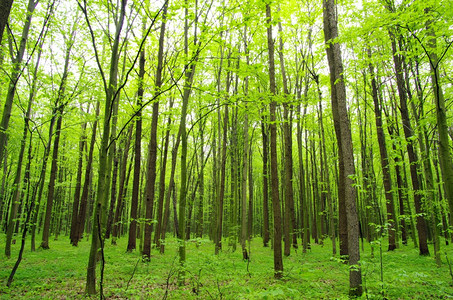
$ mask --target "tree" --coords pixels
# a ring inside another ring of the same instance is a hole
[[[271,195],[274,220],[274,234],[273,238],[274,254],[274,278],[281,278],[283,275],[283,267],[281,241],[282,237],[281,218],[281,212],[279,194],[278,164],[277,161],[277,142],[276,109],[277,104],[275,99],[276,95],[275,70],[274,53],[274,42],[272,36],[272,20],[270,4],[266,4],[266,15],[267,35],[269,72],[270,90],[271,95],[270,108],[270,122],[269,126],[270,132],[270,157]]]
[[[71,54],[71,50],[75,40],[75,34],[77,27],[77,20],[73,24],[70,34],[66,41],[67,46],[64,63],[64,67],[59,88],[55,102],[55,109],[54,111],[57,116],[56,130],[55,134],[52,158],[51,172],[49,182],[45,215],[41,247],[44,249],[49,249],[49,243],[50,225],[54,194],[55,181],[58,165],[59,143],[62,127],[62,122],[64,109],[70,100],[70,96],[66,94],[66,89],[69,70],[69,65]]]
[[[344,177],[339,184],[344,184],[346,211],[348,230],[348,256],[350,268],[349,272],[350,284],[349,293],[353,296],[360,296],[362,293],[362,284],[361,271],[359,263],[360,258],[359,243],[359,228],[356,204],[356,193],[354,185],[354,178],[355,172],[352,141],[349,118],[346,106],[346,92],[343,74],[343,66],[340,47],[340,44],[335,40],[338,36],[338,27],[336,19],[336,15],[335,4],[333,0],[323,0],[324,13],[323,14],[324,28],[323,26],[326,45],[326,51],[329,64],[331,89],[331,94],[332,110],[335,124],[333,125],[340,128],[336,130],[339,155],[344,163],[344,173],[339,175]]]
[[[395,238],[396,228],[395,228],[396,217],[394,209],[394,204],[392,188],[392,184],[387,149],[383,127],[382,116],[382,108],[379,102],[378,95],[378,89],[375,75],[374,66],[370,62],[369,69],[371,80],[372,96],[374,104],[374,109],[377,135],[380,153],[381,163],[383,174],[383,179],[387,210],[387,221],[389,224],[388,233],[389,243],[388,250],[391,251],[397,248]]]
[[[414,135],[409,115],[407,104],[407,94],[405,90],[405,83],[403,75],[402,57],[397,53],[401,47],[402,37],[398,34],[399,30],[397,28],[389,29],[389,34],[391,41],[392,52],[396,75],[397,88],[399,97],[400,107],[400,112],[402,120],[404,134],[407,142],[406,147],[409,159],[412,184],[414,192],[414,201],[417,217],[417,227],[419,242],[419,249],[420,255],[429,255],[429,250],[427,244],[427,232],[426,221],[423,215],[422,202],[421,188],[420,181],[418,177],[418,172],[419,166],[417,154],[416,154],[412,140],[411,140]],[[393,9],[391,5],[386,8],[391,11]],[[397,46],[397,38],[399,38],[398,42],[399,46]]]
[[[16,54],[12,60],[13,62],[13,69],[9,77],[10,79],[9,85],[0,125],[0,165],[3,160],[3,156],[6,145],[7,135],[7,131],[11,114],[12,107],[18,81],[22,74],[22,63],[25,52],[31,24],[33,13],[40,0],[28,0],[27,13],[22,32],[20,43]],[[5,22],[9,15],[8,11],[11,7],[11,4],[8,10],[8,5],[7,1],[2,1],[2,6],[5,5],[6,11],[1,10],[2,18],[5,17]],[[3,34],[3,28],[0,27],[1,34]],[[0,26],[5,26],[5,23],[0,23]],[[53,10],[53,1],[50,9]],[[1,19],[0,22],[4,22]]]
[[[108,193],[105,189],[106,184],[108,146],[110,138],[110,128],[111,112],[118,93],[117,80],[120,36],[123,26],[126,13],[126,8],[127,0],[122,0],[120,6],[120,11],[118,16],[111,54],[109,77],[108,82],[104,74],[103,69],[99,61],[99,56],[97,52],[95,37],[89,19],[86,0],[83,3],[77,2],[84,15],[91,34],[93,46],[96,54],[96,58],[101,75],[104,83],[105,99],[104,117],[103,128],[100,152],[97,192],[97,197],[94,208],[93,217],[93,228],[90,253],[87,271],[86,292],[89,294],[96,294],[95,281],[96,277],[95,275],[99,241],[103,227],[101,228],[102,220],[106,215],[106,202]]]
[[[157,150],[157,132],[159,108],[159,101],[155,100],[153,104],[151,130],[148,161],[146,191],[146,217],[144,243],[143,255],[150,258],[152,226],[151,227],[155,190],[156,172]],[[164,4],[162,15],[162,22],[160,30],[158,55],[157,60],[158,60],[156,73],[155,86],[156,94],[162,89],[162,78],[164,54],[164,45],[168,0]],[[143,94],[142,90],[141,94]]]
[[[0,46],[2,43],[2,38],[5,27],[8,21],[9,16],[13,2],[13,0],[6,0],[0,2]]]

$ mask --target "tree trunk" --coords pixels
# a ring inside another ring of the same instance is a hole
[[[268,200],[269,194],[268,187],[269,189],[268,176],[269,178],[268,171],[268,127],[266,118],[263,113],[261,122],[261,126],[263,145],[263,230],[263,243],[264,247],[268,247],[269,239],[270,241],[269,224],[269,207]]]
[[[189,58],[188,52],[189,50],[188,39],[189,21],[188,0],[185,0],[185,14],[184,37],[184,51],[187,62],[192,60],[185,73],[185,78],[182,103],[181,112],[181,117],[179,126],[179,130],[181,133],[181,150],[180,173],[181,178],[179,200],[179,218],[178,223],[179,230],[178,235],[179,245],[178,250],[180,267],[184,267],[186,258],[185,235],[187,185],[187,133],[186,122],[188,106],[195,70],[198,55],[197,48],[192,53],[192,57]],[[183,285],[185,281],[185,272],[183,269],[178,272],[178,284]],[[196,32],[196,28],[193,43],[194,46],[200,46],[197,41]],[[196,17],[194,21],[195,25],[197,29],[198,18]],[[197,12],[197,6],[195,10]]]
[[[406,147],[407,153],[409,158],[411,179],[412,179],[412,186],[414,193],[414,202],[417,215],[417,227],[419,242],[419,251],[420,255],[429,255],[429,251],[427,243],[427,228],[425,219],[423,215],[422,204],[422,197],[421,188],[418,176],[419,162],[413,146],[412,137],[414,136],[409,116],[407,105],[407,94],[405,90],[405,85],[403,76],[402,59],[397,53],[398,49],[397,50],[396,38],[393,32],[389,31],[392,47],[393,58],[396,72],[396,78],[400,104],[400,110],[402,121],[404,134],[407,142]]]
[[[361,271],[359,263],[360,259],[359,244],[359,226],[356,205],[356,194],[353,177],[355,173],[353,150],[351,132],[346,103],[346,91],[343,76],[343,68],[340,45],[333,40],[338,37],[338,29],[336,19],[336,10],[334,0],[323,0],[324,11],[323,16],[325,41],[328,47],[326,49],[329,64],[331,88],[331,94],[333,117],[338,121],[333,125],[340,127],[335,131],[341,135],[336,137],[342,144],[338,143],[339,153],[343,160],[344,164],[344,171],[342,180],[339,184],[344,184],[347,223],[348,247],[349,262],[350,268],[349,273],[350,285],[349,294],[352,296],[361,296],[362,292],[362,284]]]
[[[86,122],[82,124],[82,135],[79,142],[79,152],[77,172],[76,183],[74,194],[74,197],[72,209],[71,227],[70,234],[70,241],[72,245],[77,244],[76,240],[78,239],[77,234],[77,222],[79,209],[80,197],[81,185],[82,177],[83,169],[82,171],[83,163],[83,153],[86,143],[86,128],[87,124]]]
[[[13,2],[13,0],[5,0],[0,2],[0,46],[2,42],[2,38],[4,31],[4,29],[8,21],[9,16],[10,12]]]
[[[249,170],[248,169],[248,151],[249,153],[248,137],[249,133],[248,132],[248,115],[245,111],[243,131],[243,143],[242,180],[241,193],[242,191],[241,200],[242,200],[241,207],[241,246],[244,260],[248,260],[249,258],[248,252],[246,247],[247,235],[247,179]]]
[[[33,13],[39,1],[29,0],[27,7],[26,20],[23,29],[18,51],[16,55],[13,59],[13,66],[10,78],[6,99],[4,106],[1,123],[0,124],[0,164],[2,163],[6,145],[7,135],[7,131],[9,124],[15,94],[18,81],[22,73],[22,62],[25,51]],[[1,26],[5,26],[8,18],[12,2],[9,5],[8,1],[3,1],[0,5],[7,9],[4,11],[0,9],[2,17],[5,17],[5,23],[0,23]],[[0,28],[0,33],[3,34],[3,28]],[[0,19],[0,22],[4,21]]]
[[[86,292],[91,295],[96,294],[96,264],[100,242],[99,237],[103,238],[105,228],[102,226],[106,217],[108,191],[106,189],[108,185],[107,181],[109,176],[108,159],[109,145],[111,130],[111,113],[117,100],[118,92],[117,88],[118,74],[119,50],[120,37],[126,13],[126,8],[127,0],[121,0],[118,18],[116,25],[116,29],[111,52],[110,66],[108,83],[104,80],[105,85],[104,87],[106,96],[105,100],[103,130],[99,153],[99,159],[98,180],[96,198],[94,205],[93,218],[93,223],[90,252],[87,270],[86,287]],[[84,12],[86,20],[88,20],[88,16],[86,6]]]
[[[157,220],[155,233],[154,240],[156,247],[160,249],[161,241],[161,237],[163,233],[165,238],[165,230],[162,228],[166,228],[163,223],[165,219],[164,216],[166,212],[168,214],[169,205],[165,207],[165,213],[164,210],[165,186],[166,170],[168,152],[171,121],[170,115],[167,119],[167,124],[165,136],[164,140],[163,153],[161,159],[161,163],[159,183],[159,194],[157,210]],[[173,108],[173,99],[170,99],[169,109]]]
[[[130,252],[136,249],[137,225],[138,216],[137,214],[139,203],[140,181],[141,157],[141,146],[142,126],[141,109],[136,113],[135,130],[134,159],[133,185],[131,202],[130,215],[129,234],[128,239],[127,252]],[[143,46],[139,60],[139,85],[137,95],[137,107],[141,107],[144,89],[143,88],[143,83],[145,72],[145,51]],[[148,160],[148,167],[149,169],[150,160]],[[151,143],[150,145],[149,153],[151,151]]]
[[[223,214],[223,207],[225,190],[226,168],[226,152],[228,120],[229,119],[228,114],[228,105],[226,105],[224,114],[223,135],[222,142],[221,163],[220,168],[221,174],[219,191],[217,196],[216,217],[216,222],[215,226],[216,230],[215,237],[215,254],[217,255],[222,248],[222,236]]]
[[[383,129],[382,114],[382,108],[379,102],[378,95],[378,89],[375,76],[374,68],[373,64],[369,64],[369,70],[371,78],[372,96],[374,104],[374,109],[377,135],[380,153],[382,171],[383,173],[383,180],[385,193],[387,212],[388,234],[389,243],[388,248],[389,251],[396,249],[396,242],[395,235],[396,231],[395,227],[396,217],[394,207],[394,203],[390,170],[385,137]],[[370,51],[368,55],[371,55]]]
[[[201,164],[199,172],[199,176],[198,180],[199,180],[198,204],[197,211],[195,219],[196,225],[195,230],[197,239],[201,239],[203,237],[204,215],[204,210],[203,212],[204,204],[204,196],[205,192],[204,175],[204,169],[205,165],[204,163],[205,159],[204,152],[204,132],[206,121],[199,121],[199,126],[200,126],[199,130],[200,146],[199,160]]]
[[[274,277],[278,279],[283,277],[282,247],[281,243],[282,235],[281,212],[279,194],[278,164],[277,159],[277,137],[276,114],[276,108],[277,104],[274,98],[276,95],[275,69],[274,56],[274,42],[272,37],[271,12],[270,4],[266,4],[267,41],[268,46],[269,66],[270,92],[272,96],[270,104],[270,122],[269,126],[270,130],[270,143],[271,185],[271,196],[273,209],[274,225],[274,238],[273,242],[274,250]]]
[[[96,104],[95,113],[96,117],[94,123],[93,121],[92,133],[90,142],[90,146],[87,159],[87,163],[85,169],[84,185],[83,186],[82,193],[80,201],[80,205],[78,213],[78,217],[76,229],[76,238],[74,241],[73,246],[77,246],[79,242],[82,238],[85,226],[85,222],[87,213],[88,199],[89,195],[90,181],[92,172],[93,154],[95,145],[98,119],[100,108],[100,101],[98,100]]]
[[[29,129],[29,122],[32,108],[36,92],[37,75],[42,51],[40,46],[33,74],[32,85],[30,89],[28,105],[27,110],[24,117],[24,127],[19,154],[14,182],[12,195],[13,195],[11,207],[7,229],[6,241],[5,248],[5,256],[9,258],[11,253],[11,244],[13,233],[13,222],[16,217],[17,207],[21,201],[20,196],[20,180],[23,160],[27,137]],[[0,209],[0,215],[2,212]],[[7,177],[5,174],[3,176]]]
[[[315,74],[315,80],[317,88],[319,103],[318,101],[319,121],[321,135],[322,157],[321,162],[322,168],[321,168],[324,172],[324,176],[325,180],[324,185],[322,192],[326,196],[327,200],[328,210],[328,219],[330,235],[332,243],[332,253],[335,257],[337,251],[336,244],[335,221],[335,216],[333,206],[334,206],[330,183],[329,166],[327,160],[326,142],[325,135],[323,115],[322,98],[321,90],[319,84],[319,76]]]
[[[294,205],[293,186],[293,169],[292,146],[292,123],[289,111],[292,110],[290,95],[288,88],[286,73],[285,68],[284,56],[283,54],[284,50],[282,34],[283,31],[281,22],[278,23],[279,33],[279,56],[281,73],[285,98],[285,101],[283,105],[284,111],[283,115],[284,121],[283,125],[284,137],[284,179],[285,188],[284,186],[285,200],[285,217],[286,221],[285,226],[285,241],[284,252],[285,256],[290,256],[290,248],[291,244],[296,249],[298,248],[297,243],[297,236],[295,233],[295,224],[296,222]]]
[[[112,244],[116,244],[116,240],[119,236],[120,219],[122,214],[122,210],[124,205],[124,201],[127,182],[126,177],[128,158],[133,129],[133,125],[129,125],[129,129],[128,129],[124,143],[124,147],[121,160],[120,175],[120,179],[118,191],[118,199],[112,226],[113,226],[112,237]]]
[[[59,104],[61,105],[57,112],[58,116],[55,135],[53,151],[52,158],[52,162],[49,181],[48,188],[47,200],[43,231],[42,237],[42,241],[40,247],[44,249],[49,249],[49,243],[50,227],[51,215],[54,198],[54,194],[55,182],[57,173],[58,165],[58,155],[59,141],[61,133],[62,120],[63,108],[63,104]]]
[[[147,177],[145,197],[146,205],[145,226],[143,255],[149,258],[151,249],[152,217],[154,203],[155,193],[156,170],[157,152],[157,134],[159,105],[159,101],[155,100],[153,104],[152,115],[151,131],[149,147],[149,151],[147,171]],[[162,86],[162,77],[164,53],[163,52],[165,33],[167,8],[168,2],[166,1],[163,8],[162,23],[160,30],[158,56],[158,60],[155,83],[155,93],[159,93]],[[143,49],[140,58],[140,74],[144,74],[145,54]],[[139,87],[139,97],[143,97],[143,88],[141,85],[141,92]],[[142,81],[144,76],[140,76]]]
[[[449,206],[450,214],[450,225],[453,225],[453,161],[449,139],[447,119],[447,110],[443,91],[440,82],[439,66],[440,60],[436,52],[437,46],[436,36],[432,27],[432,21],[430,20],[427,25],[429,37],[428,58],[429,58],[431,74],[431,81],[433,89],[437,121],[438,143],[438,154],[445,195]],[[447,47],[444,51],[448,51]]]

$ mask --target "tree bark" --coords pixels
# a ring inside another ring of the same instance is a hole
[[[134,158],[133,186],[132,193],[130,213],[130,219],[127,252],[130,252],[136,249],[137,225],[137,221],[138,217],[137,213],[139,204],[140,180],[141,158],[142,121],[140,109],[136,114],[135,129]],[[139,60],[139,85],[137,95],[137,107],[141,107],[144,90],[143,87],[143,83],[145,72],[145,49],[143,46]],[[151,161],[148,160],[148,167]]]
[[[383,127],[382,116],[382,108],[379,102],[378,95],[378,89],[373,65],[369,63],[369,70],[371,78],[372,96],[374,104],[374,109],[377,135],[380,153],[380,158],[383,175],[383,181],[385,194],[387,213],[387,223],[389,224],[388,233],[389,244],[387,249],[390,251],[396,249],[396,239],[395,235],[396,231],[395,225],[396,219],[394,201],[393,197],[391,176],[390,172],[388,155]],[[368,55],[371,55],[370,51]]]
[[[417,216],[417,227],[419,242],[419,251],[420,255],[429,255],[429,251],[427,243],[427,229],[422,207],[422,197],[421,188],[418,176],[419,162],[413,146],[412,138],[414,135],[407,106],[407,94],[405,90],[405,85],[403,76],[402,59],[397,53],[398,52],[395,34],[389,29],[390,40],[391,39],[393,57],[396,73],[396,79],[400,105],[400,110],[405,138],[407,143],[406,148],[409,159],[410,167],[410,171],[412,182],[412,186],[414,193],[414,203]]]
[[[90,185],[90,181],[92,172],[93,154],[95,145],[98,119],[100,108],[100,101],[97,101],[95,111],[95,121],[93,122],[91,139],[90,140],[90,144],[85,171],[84,183],[81,196],[80,203],[80,208],[79,206],[76,234],[76,238],[74,241],[73,246],[77,246],[79,242],[82,238],[85,226],[85,223],[87,212],[88,201]]]
[[[115,211],[115,215],[113,221],[112,240],[112,244],[116,244],[116,240],[119,236],[120,219],[122,214],[122,210],[124,205],[124,201],[127,182],[126,177],[127,166],[130,146],[132,135],[133,129],[133,125],[129,125],[129,129],[128,130],[125,138],[123,151],[121,160],[120,175],[120,179],[118,191],[117,204]]]
[[[279,56],[281,73],[283,85],[283,89],[285,97],[285,101],[283,105],[284,113],[283,111],[284,119],[283,127],[284,143],[284,175],[285,179],[284,182],[285,186],[284,190],[285,200],[285,217],[286,221],[285,226],[285,241],[284,252],[285,256],[290,256],[290,247],[292,243],[293,248],[297,249],[297,236],[295,233],[295,227],[296,221],[294,204],[293,185],[293,169],[292,146],[292,122],[290,116],[290,110],[292,110],[290,95],[288,88],[286,72],[283,52],[284,52],[282,33],[283,31],[281,22],[278,23],[279,31]]]
[[[349,277],[350,284],[349,293],[352,296],[361,296],[362,292],[362,280],[361,276],[359,242],[359,225],[356,204],[356,192],[354,186],[354,181],[355,171],[351,132],[346,103],[346,91],[343,76],[343,67],[340,46],[341,45],[333,40],[338,37],[338,28],[335,14],[336,10],[334,0],[323,0],[324,13],[323,13],[325,41],[327,46],[326,51],[329,64],[331,88],[332,111],[335,111],[334,116],[338,121],[335,125],[340,128],[335,131],[341,135],[336,138],[342,142],[338,144],[340,157],[342,157],[344,164],[344,171],[343,177],[343,181],[339,184],[344,184],[347,223],[349,266],[350,264]]]
[[[154,238],[154,242],[157,248],[161,249],[161,245],[162,233],[165,238],[165,230],[166,226],[164,226],[165,218],[165,212],[168,216],[168,212],[169,206],[165,208],[164,212],[165,187],[166,169],[169,144],[170,128],[172,120],[169,115],[167,119],[167,124],[165,136],[164,140],[163,153],[161,159],[161,163],[159,183],[159,195],[157,209],[157,220],[155,234]],[[169,109],[173,108],[173,99],[170,99]]]
[[[276,109],[277,104],[274,98],[276,95],[275,70],[274,53],[274,42],[272,36],[272,26],[271,9],[269,4],[266,4],[266,12],[267,34],[269,74],[271,99],[270,106],[270,122],[269,126],[270,130],[270,159],[271,169],[270,173],[271,177],[271,194],[274,222],[274,238],[273,242],[274,250],[274,277],[278,279],[283,277],[282,247],[281,242],[282,236],[281,207],[280,209],[279,188],[278,167],[277,156],[277,142]]]
[[[438,154],[445,195],[449,206],[450,214],[450,227],[453,223],[453,161],[449,138],[447,119],[447,109],[444,95],[440,81],[439,64],[441,62],[436,52],[437,45],[437,41],[432,24],[431,19],[427,24],[428,33],[429,35],[428,56],[430,64],[431,76],[431,81],[433,90],[436,113],[438,138]]]
[[[13,194],[13,203],[11,204],[11,208],[9,216],[9,220],[7,228],[6,242],[5,247],[5,256],[9,258],[11,254],[11,244],[13,233],[13,221],[16,217],[17,207],[20,201],[20,187],[19,189],[22,166],[22,163],[24,156],[26,141],[29,129],[29,123],[33,104],[37,89],[36,87],[37,79],[37,75],[39,67],[40,60],[42,52],[42,48],[40,46],[33,74],[32,84],[30,89],[28,105],[27,110],[24,116],[24,127],[19,154],[14,182],[12,196]],[[0,215],[2,212],[0,208]],[[32,212],[30,209],[30,215]],[[5,178],[7,176],[4,174]]]
[[[33,13],[39,1],[30,0],[28,1],[26,18],[23,29],[18,51],[16,55],[13,59],[13,67],[10,77],[9,75],[10,80],[3,111],[0,126],[0,166],[3,161],[3,156],[5,151],[7,136],[7,131],[9,124],[15,94],[18,81],[21,75],[22,62],[26,48]],[[5,23],[1,23],[0,24],[2,27],[0,33],[3,34],[3,29],[7,21],[9,14],[9,10],[11,9],[12,1],[9,5],[8,1],[2,1],[1,7],[3,4],[7,11],[3,11],[0,6],[1,18],[5,18]],[[0,22],[3,22],[3,20],[0,19]]]
[[[58,165],[58,155],[59,143],[61,132],[62,121],[63,107],[61,106],[57,111],[58,116],[55,135],[53,151],[52,158],[52,162],[49,181],[48,188],[47,200],[43,231],[42,240],[40,247],[44,249],[49,249],[49,243],[50,227],[51,215],[54,198],[54,192],[56,176]]]
[[[2,38],[4,31],[5,28],[8,21],[11,9],[13,2],[13,0],[5,0],[0,2],[0,46],[2,43]]]
[[[268,200],[269,196],[268,167],[268,127],[266,118],[263,113],[261,123],[261,127],[263,146],[263,230],[263,243],[264,247],[268,247],[269,239],[270,241],[269,222],[269,205]]]
[[[82,124],[82,135],[79,142],[79,152],[77,172],[76,183],[74,194],[74,198],[73,202],[72,211],[71,225],[70,234],[70,241],[72,245],[76,244],[76,240],[78,239],[77,234],[77,222],[79,209],[80,199],[81,185],[83,169],[83,153],[86,143],[86,128],[87,124],[86,122]]]
[[[157,132],[159,108],[159,101],[155,100],[153,104],[152,114],[151,133],[149,147],[149,151],[147,171],[147,177],[145,198],[146,208],[145,223],[144,244],[143,255],[149,258],[150,256],[151,246],[152,222],[155,193],[156,170],[157,152]],[[159,93],[162,86],[162,77],[164,53],[164,43],[166,24],[166,18],[168,3],[168,1],[166,1],[163,8],[162,18],[162,24],[160,29],[159,44],[155,85],[155,93]],[[144,74],[144,49],[140,58],[140,69],[142,72],[142,59],[143,61],[143,76]],[[140,94],[143,95],[143,86]]]

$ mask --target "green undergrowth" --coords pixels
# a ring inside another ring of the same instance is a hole
[[[242,260],[242,253],[239,246],[234,253],[224,241],[224,249],[218,256],[214,256],[214,244],[208,240],[192,240],[187,243],[187,261],[184,268],[185,274],[185,284],[180,286],[177,279],[180,270],[177,254],[177,242],[174,238],[167,241],[165,255],[153,250],[150,262],[143,262],[138,251],[126,253],[127,238],[121,238],[116,246],[112,246],[107,240],[105,252],[104,295],[108,299],[346,299],[348,294],[348,266],[341,261],[338,255],[333,258],[330,241],[325,240],[324,245],[313,245],[306,253],[302,253],[302,249],[292,250],[291,256],[284,258],[284,277],[278,281],[273,278],[273,255],[270,247],[264,249],[261,238],[254,238],[251,244],[251,260],[247,262]],[[57,241],[51,241],[49,250],[39,249],[35,252],[30,252],[28,241],[23,260],[17,272],[12,287],[6,288],[6,281],[16,260],[20,243],[13,245],[12,259],[6,259],[3,253],[5,240],[3,235],[0,239],[1,252],[0,257],[0,299],[88,299],[84,292],[87,265],[89,250],[89,242],[85,239],[76,247],[70,246],[68,237],[62,237]],[[371,245],[366,244],[361,256],[364,293],[363,299],[444,299],[453,298],[453,280],[450,275],[446,257],[453,262],[453,246],[442,246],[442,267],[437,267],[434,258],[419,256],[418,250],[410,246],[404,246],[392,252],[382,251],[383,281],[381,281],[380,244],[375,244],[372,257]],[[100,272],[98,267],[97,276],[99,280]],[[90,298],[99,300],[99,296]]]

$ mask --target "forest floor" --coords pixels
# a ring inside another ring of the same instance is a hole
[[[276,281],[273,277],[273,255],[270,247],[264,249],[261,238],[253,238],[251,245],[251,262],[243,261],[240,246],[234,252],[227,245],[229,241],[224,241],[224,249],[218,256],[214,256],[214,244],[208,240],[191,241],[187,242],[187,255],[185,285],[178,286],[178,271],[177,242],[174,238],[167,241],[166,250],[164,256],[153,250],[150,262],[143,262],[138,251],[126,253],[127,238],[121,238],[116,246],[112,246],[107,240],[105,252],[105,267],[103,285],[104,296],[108,299],[346,299],[348,292],[348,266],[332,255],[331,241],[326,240],[323,245],[314,245],[304,254],[300,248],[284,259],[284,278]],[[39,249],[35,252],[29,252],[30,244],[27,239],[26,251],[10,288],[6,288],[6,281],[16,260],[20,246],[20,239],[13,247],[12,257],[8,260],[4,254],[5,237],[1,235],[0,240],[0,299],[90,299],[84,293],[86,270],[89,252],[89,243],[86,238],[76,247],[70,246],[68,237],[61,236],[58,241],[50,240],[50,250]],[[392,252],[387,252],[384,242],[382,246],[382,269],[383,281],[381,281],[381,273],[380,244],[374,244],[374,257],[371,252],[371,245],[366,242],[361,256],[364,293],[363,299],[446,299],[453,298],[453,281],[447,259],[453,265],[453,246],[446,246],[442,243],[442,267],[437,267],[433,256],[423,257],[418,255],[418,251],[411,243]],[[90,298],[99,300],[99,296]],[[98,267],[97,279],[100,274]]]

